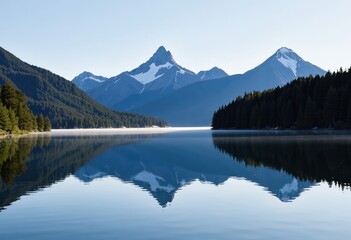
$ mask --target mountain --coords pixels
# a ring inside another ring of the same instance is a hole
[[[141,83],[145,85],[144,91],[153,91],[161,89],[165,91],[169,89],[178,89],[185,86],[190,84],[198,80],[195,73],[184,68],[177,64],[173,58],[171,52],[166,50],[162,45],[148,61],[144,63],[137,68],[127,73]]]
[[[272,87],[281,86],[299,77],[306,77],[310,75],[323,75],[327,72],[309,62],[304,60],[292,50],[283,46],[282,48],[278,49],[275,54],[274,54],[261,64],[255,68],[247,72],[243,76],[243,81],[249,81],[254,84],[260,89],[267,89],[267,85],[270,89]]]
[[[144,85],[132,77],[127,73],[123,73],[119,75],[111,78],[99,86],[95,88],[88,90],[87,93],[98,102],[108,107],[110,107],[117,102],[121,101],[131,95],[140,94],[144,89]]]
[[[93,84],[76,80],[79,76],[73,79],[73,83],[89,94],[94,99],[105,106],[118,110],[128,111],[128,110],[156,100],[176,90],[196,82],[209,79],[219,78],[227,75],[224,71],[216,67],[208,71],[202,71],[197,74],[180,66],[174,59],[170,51],[168,51],[161,45],[150,59],[133,70],[122,73],[105,81]]]
[[[204,80],[208,80],[222,78],[229,76],[226,72],[221,69],[215,67],[207,71],[200,71],[197,75],[200,79],[204,81]]]
[[[106,78],[101,76],[97,76],[89,72],[83,72],[72,80],[72,84],[73,83],[79,88],[84,91],[87,91],[96,87],[107,80],[109,78]]]
[[[218,79],[202,81],[195,83],[177,90],[161,98],[139,105],[129,105],[128,111],[146,114],[167,120],[170,125],[177,126],[210,126],[213,113],[221,106],[226,105],[238,96],[242,95],[246,92],[250,92],[255,90],[259,91],[272,88],[283,85],[297,78],[312,75],[324,75],[326,72],[322,69],[304,60],[289,48],[281,48],[261,64],[248,72]]]
[[[30,65],[22,61],[4,49],[0,47],[0,85],[6,82],[10,82],[23,92],[27,96],[29,105],[34,114],[42,113],[49,116],[54,128],[100,127],[112,127],[131,126],[135,127],[144,126],[159,125],[164,126],[165,122],[161,120],[129,113],[124,113],[113,111],[97,103],[72,83],[63,78],[44,69]]]

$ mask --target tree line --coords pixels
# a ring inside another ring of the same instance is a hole
[[[333,73],[327,72],[325,76],[312,76],[299,78],[282,87],[279,87],[261,92],[255,91],[236,98],[236,99],[227,105],[219,108],[213,115],[212,124],[213,129],[270,129],[274,128],[285,129],[303,129],[322,128],[345,129],[351,129],[351,68],[347,70],[341,69]]]
[[[26,103],[26,97],[20,90],[16,89],[13,85],[9,83],[5,83],[0,90],[0,134],[15,134],[29,132],[34,131],[38,131],[42,132],[51,130],[51,124],[50,120],[47,115],[45,117],[41,114],[35,116]]]

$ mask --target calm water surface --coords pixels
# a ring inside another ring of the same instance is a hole
[[[200,239],[351,239],[351,134],[346,133],[259,132],[211,131],[205,130],[159,134],[60,136],[42,135],[0,140],[0,239]]]

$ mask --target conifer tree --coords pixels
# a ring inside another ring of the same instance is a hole
[[[19,130],[18,123],[18,118],[13,110],[10,107],[9,112],[9,117],[11,126],[10,129],[10,133],[14,133],[18,131]]]
[[[39,132],[45,131],[44,130],[44,118],[42,114],[39,114],[38,118],[37,116],[37,128]]]
[[[4,107],[1,103],[0,105],[0,129],[6,131],[6,132],[10,130],[11,128],[11,124],[9,116],[9,113],[6,107]]]
[[[51,122],[48,116],[45,116],[44,121],[44,131],[51,131]]]

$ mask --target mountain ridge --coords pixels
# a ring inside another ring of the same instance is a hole
[[[166,96],[136,107],[128,109],[129,111],[147,114],[165,119],[173,126],[210,126],[213,113],[221,106],[226,105],[238,96],[242,95],[246,92],[267,90],[268,89],[283,85],[299,77],[311,75],[324,75],[326,71],[304,60],[291,50],[287,48],[281,48],[262,63],[256,67],[242,74],[238,74],[223,78],[198,82],[177,90]],[[294,72],[295,68],[291,69],[290,65],[281,63],[278,58],[291,59],[296,61],[296,75]],[[118,109],[119,105],[114,108]]]
[[[148,61],[142,64],[137,68],[129,72],[125,72],[119,75],[126,74],[125,86],[113,85],[113,79],[108,80],[96,88],[88,92],[89,95],[104,105],[112,109],[123,111],[127,111],[154,116],[165,119],[173,126],[210,126],[212,115],[220,106],[227,104],[238,96],[255,90],[260,91],[283,85],[299,77],[304,77],[310,75],[324,75],[326,71],[304,60],[296,53],[291,49],[284,47],[280,48],[264,61],[260,64],[252,69],[240,74],[229,76],[222,70],[216,67],[206,71],[201,71],[196,74],[190,71],[186,78],[180,78],[184,75],[179,74],[183,68],[177,68],[178,64],[175,62],[171,53],[161,46]],[[144,80],[144,85],[132,76],[145,77],[145,73],[151,73],[151,78]],[[182,80],[182,84],[176,85],[178,79]],[[134,82],[134,87],[128,86]]]
[[[24,62],[6,50],[0,47],[0,84],[10,82],[19,89],[27,96],[30,109],[36,114],[41,114],[48,115],[52,123],[53,128],[107,127],[137,126],[165,125],[165,122],[161,120],[136,114],[116,112],[105,107],[99,104],[92,99],[85,93],[68,80],[47,70]]]
[[[116,76],[112,77],[105,81],[97,83],[96,81],[93,83],[94,87],[85,87],[85,85],[90,85],[78,80],[78,75],[73,81],[76,85],[86,92],[93,98],[100,103],[109,108],[118,109],[120,104],[129,97],[131,97],[135,106],[142,102],[146,103],[160,98],[176,90],[193,83],[211,78],[219,78],[227,75],[225,72],[217,67],[215,67],[207,71],[202,71],[197,74],[179,65],[174,59],[171,52],[166,49],[165,47],[161,46],[157,50],[148,60],[132,70],[123,72]],[[124,82],[123,87],[115,82],[116,79],[120,79]],[[128,109],[128,107],[122,109]]]

